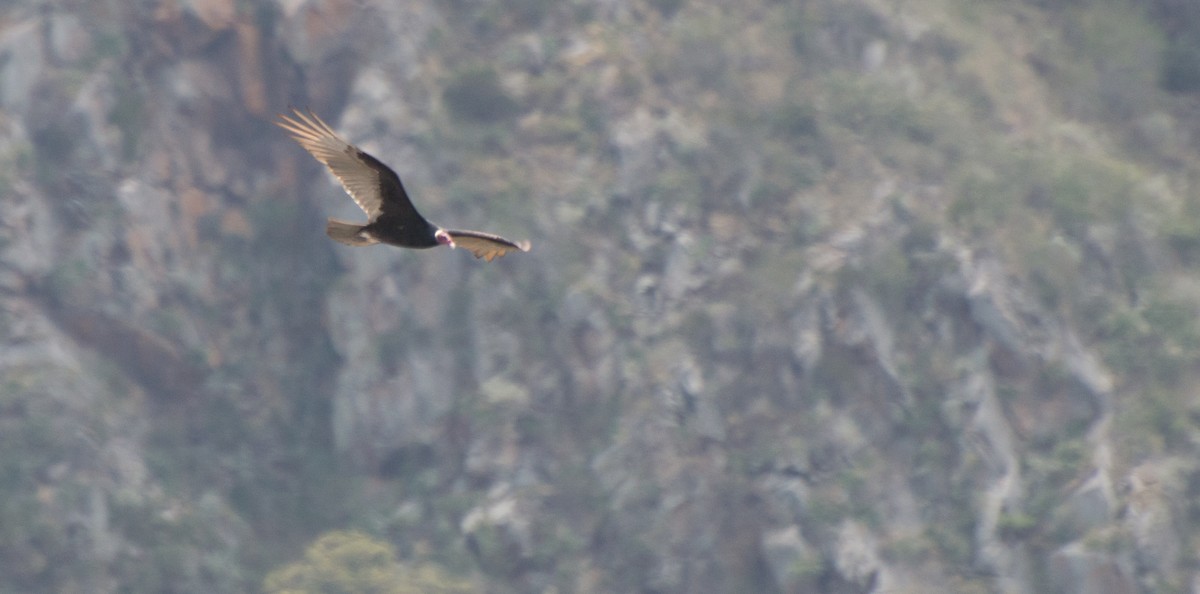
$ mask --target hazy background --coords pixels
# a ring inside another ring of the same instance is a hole
[[[1200,591],[1200,197],[1200,5],[1190,0],[805,0],[552,0],[375,2],[366,0],[60,0],[0,4],[0,593],[446,592],[619,593],[1151,593]],[[323,236],[323,218],[362,216],[327,173],[270,121],[290,105],[309,108],[399,172],[426,218],[440,224],[532,239],[533,251],[486,264],[459,250],[348,249]]]

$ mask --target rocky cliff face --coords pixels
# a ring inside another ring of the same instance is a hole
[[[392,542],[406,562],[438,564],[493,592],[1159,592],[1194,588],[1197,463],[1197,257],[1195,103],[1173,57],[1193,35],[1164,1],[1147,14],[1119,3],[900,6],[873,2],[746,3],[713,1],[365,3],[342,0],[15,3],[0,10],[0,184],[0,572],[14,591],[247,592],[323,531],[357,527]],[[343,248],[322,237],[323,216],[359,216],[318,165],[269,123],[290,104],[315,109],[346,137],[395,167],[431,221],[533,239],[534,251],[484,265],[459,252]]]

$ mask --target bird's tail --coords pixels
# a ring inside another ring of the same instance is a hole
[[[376,243],[375,240],[361,233],[365,226],[330,218],[327,223],[326,232],[330,238],[340,243],[351,246],[364,246]]]

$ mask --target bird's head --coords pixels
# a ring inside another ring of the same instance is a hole
[[[447,245],[452,248],[456,247],[455,243],[449,233],[442,229],[438,229],[433,236],[439,245]]]

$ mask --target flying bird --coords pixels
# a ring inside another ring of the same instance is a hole
[[[514,251],[528,252],[530,248],[529,241],[514,242],[499,236],[477,231],[444,229],[427,221],[414,207],[398,175],[382,162],[339,137],[328,124],[311,112],[305,113],[293,108],[294,117],[281,114],[276,123],[337,178],[347,193],[367,215],[367,223],[359,224],[329,218],[326,227],[327,236],[348,246],[363,246],[382,243],[401,247],[423,249],[444,245],[463,248],[488,262]]]

